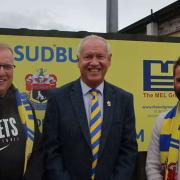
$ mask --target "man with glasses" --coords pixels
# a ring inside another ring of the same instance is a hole
[[[9,46],[5,44],[0,44],[0,180],[24,180],[29,178],[35,180],[41,180],[41,170],[39,169],[41,166],[41,160],[39,155],[38,157],[38,153],[40,153],[39,148],[40,136],[37,123],[35,116],[34,111],[25,96],[21,93],[19,91],[12,83],[13,81],[13,71],[15,67],[14,63],[13,52]]]

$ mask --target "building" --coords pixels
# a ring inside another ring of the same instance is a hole
[[[151,15],[148,16],[120,30],[119,29],[119,33],[124,34],[138,34],[164,36],[162,35],[169,36],[180,36],[180,0],[179,0],[163,8],[158,11],[153,13],[152,9],[151,11]]]

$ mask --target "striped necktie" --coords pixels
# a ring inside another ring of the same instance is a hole
[[[92,94],[91,106],[90,123],[90,131],[91,141],[92,153],[93,157],[92,166],[91,179],[94,180],[95,176],[95,169],[97,165],[98,158],[98,154],[100,142],[101,135],[102,119],[100,107],[98,102],[98,98],[97,91],[93,89],[93,90],[90,91],[91,96]]]

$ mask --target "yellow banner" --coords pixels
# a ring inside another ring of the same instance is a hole
[[[175,105],[177,100],[174,94],[173,88],[172,69],[174,61],[178,58],[179,55],[180,43],[162,42],[136,41],[124,40],[109,40],[112,47],[112,65],[106,77],[106,80],[134,94],[134,101],[136,120],[137,139],[139,144],[139,151],[145,151],[147,148],[151,134],[152,128],[155,122],[155,118],[162,112],[167,111]],[[44,112],[46,105],[46,97],[47,89],[62,86],[62,85],[78,78],[79,76],[79,70],[77,66],[76,47],[80,39],[76,38],[50,37],[7,35],[0,35],[0,42],[4,42],[8,44],[13,48],[16,68],[14,74],[14,82],[18,88],[28,96],[36,110],[37,116],[39,120],[39,124],[42,129],[42,121],[44,117]]]

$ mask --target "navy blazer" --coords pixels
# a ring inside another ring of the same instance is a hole
[[[92,155],[88,122],[86,115],[80,82],[79,79],[59,88],[55,89],[50,93],[44,123],[44,136],[45,166],[45,170],[43,179],[52,180],[90,180],[91,175]],[[95,176],[95,180],[128,180],[133,179],[133,175],[136,163],[137,149],[135,126],[135,119],[133,103],[133,95],[115,86],[105,82],[104,87],[104,106],[103,119],[102,132],[99,152],[99,156]],[[107,103],[109,101],[112,103]]]

